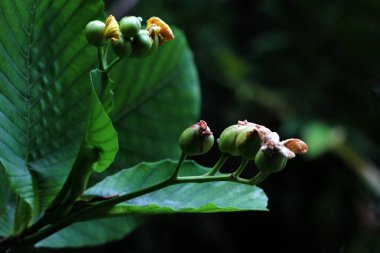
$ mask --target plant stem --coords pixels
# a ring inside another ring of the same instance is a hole
[[[184,162],[186,157],[186,153],[182,153],[179,161],[174,171],[169,177],[157,183],[142,189],[136,190],[117,197],[96,202],[84,208],[66,216],[66,217],[54,224],[43,228],[38,232],[32,235],[26,237],[21,241],[24,245],[29,244],[33,244],[70,225],[78,221],[82,220],[90,214],[92,215],[97,213],[101,213],[120,203],[158,190],[172,185],[186,183],[201,183],[219,181],[226,181],[240,183],[249,185],[253,185],[258,183],[265,179],[270,173],[259,172],[253,179],[249,180],[233,176],[233,174],[225,174],[214,176],[207,175],[178,177],[178,173]],[[243,161],[239,168],[245,167],[248,161]]]
[[[60,230],[65,227],[77,221],[83,216],[88,213],[92,213],[102,211],[112,207],[117,204],[146,194],[168,186],[174,184],[179,183],[176,181],[178,173],[184,162],[186,158],[186,153],[182,152],[180,159],[178,162],[176,167],[171,176],[166,179],[162,181],[142,189],[128,193],[124,195],[100,202],[82,209],[68,216],[54,224],[42,229],[37,233],[28,237],[23,240],[23,243],[29,244],[33,244]]]
[[[111,208],[115,205],[119,203],[124,202],[129,200],[149,193],[166,187],[172,185],[186,183],[201,183],[217,181],[228,181],[252,185],[250,181],[245,179],[237,178],[232,177],[232,174],[225,175],[211,176],[195,176],[179,177],[173,178],[174,172],[173,175],[162,181],[142,189],[135,191],[110,199],[101,201],[90,206],[84,208],[72,214],[67,216],[61,220],[56,223],[42,229],[38,233],[24,238],[22,241],[23,244],[33,244],[70,225],[75,222],[79,221],[88,214],[100,213],[106,210]],[[177,166],[176,170],[181,166]]]
[[[226,154],[222,154],[217,162],[214,166],[209,172],[204,175],[207,176],[212,176],[216,174],[221,168],[225,163],[230,156],[231,155]]]
[[[266,172],[260,171],[256,176],[249,180],[248,179],[249,184],[254,185],[256,185],[264,181],[264,180],[271,174]]]
[[[163,188],[172,184],[172,182],[165,178],[165,180],[145,188],[135,191],[126,194],[112,199],[102,201],[93,205],[84,208],[68,216],[54,224],[42,229],[37,233],[30,236],[26,237],[22,241],[23,244],[33,244],[41,240],[81,219],[84,215],[106,210],[117,204],[146,194],[157,190]]]
[[[172,181],[176,179],[178,175],[179,171],[183,164],[187,156],[188,155],[184,152],[182,152],[179,160],[177,164],[175,169],[172,174],[167,180],[170,181]]]
[[[234,182],[239,183],[246,184],[250,185],[249,180],[241,178],[237,178],[235,177],[231,174],[222,174],[224,175],[210,176],[194,176],[178,177],[175,182],[175,184],[186,183],[203,183],[208,182],[223,181]]]
[[[108,72],[122,60],[122,58],[118,57],[112,61],[104,70],[106,71],[104,72]]]
[[[104,60],[103,51],[102,47],[97,47],[98,55],[99,69],[101,70],[105,70],[105,64]]]
[[[238,168],[232,175],[232,176],[237,178],[237,177],[241,176],[240,175],[243,171],[247,165],[249,161],[250,160],[244,159]]]

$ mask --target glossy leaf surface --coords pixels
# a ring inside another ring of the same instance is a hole
[[[267,210],[267,198],[264,192],[259,188],[255,186],[245,185],[232,182],[209,182],[207,183],[190,183],[174,185],[165,188],[130,200],[117,205],[110,212],[111,215],[120,214],[141,213],[148,214],[165,213],[186,212],[197,213],[242,211],[253,210]],[[135,166],[129,169],[123,170],[116,174],[107,178],[103,181],[86,191],[85,195],[96,196],[108,196],[119,195],[137,190],[151,185],[165,179],[170,176],[176,165],[175,162],[168,160],[152,163],[143,163]],[[180,171],[180,175],[201,175],[206,173],[208,169],[193,162],[186,162]]]

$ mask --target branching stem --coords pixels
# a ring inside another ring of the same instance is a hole
[[[237,178],[238,177],[239,177],[244,170],[247,165],[249,161],[250,160],[244,159],[238,168],[232,175],[232,176]]]
[[[107,73],[123,59],[119,57],[118,57],[116,58],[104,69]]]
[[[178,173],[186,158],[186,154],[182,153],[177,165],[172,174],[167,178],[157,183],[141,189],[134,191],[109,199],[103,200],[89,204],[86,206],[69,214],[57,222],[42,228],[37,232],[33,234],[30,234],[17,241],[23,245],[32,245],[41,240],[78,221],[85,220],[88,215],[95,218],[105,213],[115,205],[135,198],[164,188],[173,185],[185,183],[201,183],[223,181],[234,182],[249,185],[255,185],[263,181],[269,174],[264,172],[259,172],[253,179],[243,179],[238,176],[248,163],[248,161],[244,160],[235,173],[213,175],[208,174],[197,176],[190,176],[178,177]],[[221,167],[229,156],[222,156],[217,163],[215,167]]]
[[[217,162],[214,166],[209,172],[204,175],[207,176],[212,176],[216,174],[221,168],[225,163],[230,156],[231,155],[226,154],[222,154]]]

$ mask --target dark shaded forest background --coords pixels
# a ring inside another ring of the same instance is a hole
[[[125,15],[138,15],[146,19],[152,16],[159,16],[170,24],[181,28],[187,36],[198,67],[202,89],[202,118],[208,122],[217,137],[226,126],[245,119],[262,124],[280,133],[283,139],[295,136],[307,141],[310,149],[308,155],[290,161],[284,172],[272,176],[261,185],[269,197],[269,212],[251,212],[218,214],[155,216],[124,240],[95,248],[90,248],[91,252],[204,252],[245,252],[277,252],[317,252],[380,253],[380,172],[378,167],[380,163],[379,137],[380,123],[380,1],[323,1],[317,0],[279,1],[175,0],[135,1],[107,1],[108,12],[119,18]],[[211,153],[196,160],[202,164],[211,166],[219,156],[216,146]],[[228,164],[233,167],[238,161],[232,161]],[[83,252],[83,248],[71,252]]]

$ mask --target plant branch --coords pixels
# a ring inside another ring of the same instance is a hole
[[[104,71],[108,73],[111,69],[119,63],[122,59],[121,57],[119,57],[115,58],[104,70],[106,70]]]
[[[88,214],[100,213],[107,210],[111,208],[115,205],[129,200],[172,185],[186,183],[201,183],[219,181],[227,181],[240,183],[245,184],[252,185],[252,183],[248,180],[240,178],[234,178],[231,173],[227,175],[209,176],[193,176],[173,178],[172,176],[162,181],[142,189],[135,191],[110,199],[101,201],[90,206],[84,208],[72,214],[67,216],[61,220],[56,223],[42,229],[38,233],[25,237],[22,241],[23,245],[29,244],[29,245],[33,244],[70,225],[82,219]]]
[[[81,219],[81,217],[87,214],[101,211],[106,210],[117,204],[146,194],[160,189],[176,183],[177,175],[185,160],[187,155],[183,151],[177,165],[171,176],[166,179],[162,181],[142,189],[128,193],[124,195],[114,198],[108,200],[104,200],[100,202],[90,206],[84,208],[74,213],[70,214],[63,219],[54,224],[47,227],[43,228],[35,234],[27,236],[23,239],[23,243],[28,244],[33,244],[43,239],[69,225]]]
[[[105,65],[103,51],[102,47],[97,47],[98,54],[98,58],[99,68],[101,70],[105,70]]]
[[[222,154],[217,162],[214,166],[209,172],[204,175],[207,176],[212,176],[216,174],[221,168],[225,163],[230,156],[231,155],[226,154]]]
[[[250,160],[244,159],[238,168],[235,172],[233,172],[232,176],[237,178],[238,177],[239,177],[247,165],[249,161]]]
[[[254,185],[256,185],[264,181],[264,180],[271,174],[266,172],[260,171],[256,176],[249,180],[248,179],[249,184]]]
[[[179,171],[183,164],[187,156],[188,155],[184,152],[182,152],[179,160],[177,164],[175,169],[172,174],[167,180],[170,181],[172,181],[177,178]]]

